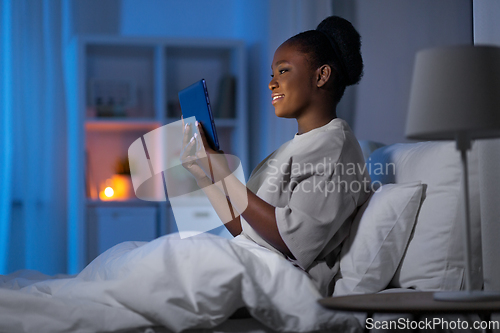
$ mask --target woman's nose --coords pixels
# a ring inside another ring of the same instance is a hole
[[[272,78],[271,79],[271,80],[269,84],[269,86],[268,86],[271,91],[275,89],[278,86],[277,81],[274,77]]]

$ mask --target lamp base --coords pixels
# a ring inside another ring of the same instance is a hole
[[[494,291],[490,291],[476,290],[474,291],[465,291],[435,292],[433,296],[434,296],[434,300],[438,301],[473,302],[496,301],[500,301],[500,292]]]

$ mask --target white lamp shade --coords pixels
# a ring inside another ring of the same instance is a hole
[[[465,135],[470,139],[500,137],[500,47],[467,45],[436,48],[420,51],[416,57],[410,95],[409,108],[406,129],[406,136],[411,139],[432,140],[454,140],[459,135]]]

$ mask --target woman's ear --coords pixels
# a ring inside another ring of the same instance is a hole
[[[332,69],[331,69],[330,65],[324,64],[326,65],[323,65],[317,69],[317,87],[321,87],[325,85],[328,81],[329,80],[332,73]]]

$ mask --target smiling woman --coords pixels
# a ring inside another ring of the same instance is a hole
[[[232,240],[209,234],[199,234],[181,239],[180,234],[173,234],[147,242],[123,242],[102,253],[76,276],[52,277],[24,271],[0,278],[0,331],[5,332],[50,332],[85,331],[112,331],[151,326],[161,326],[175,332],[196,328],[215,327],[230,317],[237,309],[245,307],[253,317],[278,332],[306,332],[332,329],[344,331],[348,327],[355,331],[359,324],[355,318],[341,313],[330,313],[316,302],[322,296],[331,295],[334,287],[334,275],[338,272],[340,248],[349,232],[354,215],[370,195],[369,178],[361,149],[347,123],[336,116],[336,106],[346,85],[354,83],[361,73],[361,62],[350,61],[359,56],[359,36],[350,23],[337,17],[330,17],[320,24],[321,31],[310,31],[294,36],[277,49],[272,64],[273,77],[270,83],[276,114],[281,117],[296,118],[299,132],[256,167],[246,185],[232,173],[224,154],[209,147],[200,124],[183,126],[181,161],[206,194],[223,222],[228,215],[233,219],[224,225],[236,237]]]
[[[316,113],[313,118],[318,122],[324,121],[332,117],[336,117],[336,106],[342,97],[347,86],[358,83],[362,75],[363,63],[360,51],[360,36],[348,21],[339,17],[331,17],[324,20],[317,29],[304,32],[292,37],[280,46],[276,51],[271,68],[273,72],[269,87],[273,92],[272,97],[277,117],[297,118],[299,125],[299,133],[301,133],[301,122],[298,118],[302,115],[302,110],[311,106],[311,99],[326,99],[327,103],[319,103],[327,109]],[[285,98],[284,90],[289,90],[288,105],[292,105],[296,113],[288,114],[286,105],[276,104]]]
[[[272,103],[275,108],[275,113],[278,117],[298,119],[311,105],[314,97],[316,82],[315,71],[311,70],[307,55],[301,52],[297,52],[296,47],[289,43],[285,43],[276,50],[271,69],[277,74],[272,74],[272,79],[268,86],[272,91]],[[330,67],[323,69],[330,71]],[[302,129],[299,128],[299,134]]]
[[[333,292],[333,278],[338,270],[338,257],[341,245],[348,233],[353,215],[370,195],[370,188],[365,185],[370,182],[360,147],[347,123],[336,116],[336,107],[347,85],[355,84],[360,80],[363,66],[360,51],[360,36],[349,22],[339,17],[332,16],[321,22],[317,29],[301,33],[287,40],[276,50],[271,66],[272,78],[269,84],[275,114],[279,117],[297,119],[298,132],[292,140],[284,144],[255,168],[246,186],[231,175],[223,158],[217,158],[223,153],[212,150],[206,143],[202,128],[198,127],[199,137],[188,126],[184,132],[184,161],[192,161],[184,164],[213,203],[230,201],[231,209],[238,212],[237,217],[224,225],[234,235],[246,238],[284,257],[309,274],[316,286],[324,296]],[[192,151],[200,142],[212,162],[211,166],[186,152]],[[215,173],[217,179],[224,179],[225,184],[218,185],[219,191],[214,191],[211,185]],[[359,172],[349,173],[342,172],[346,165],[359,165]],[[292,168],[303,172],[291,172]]]

